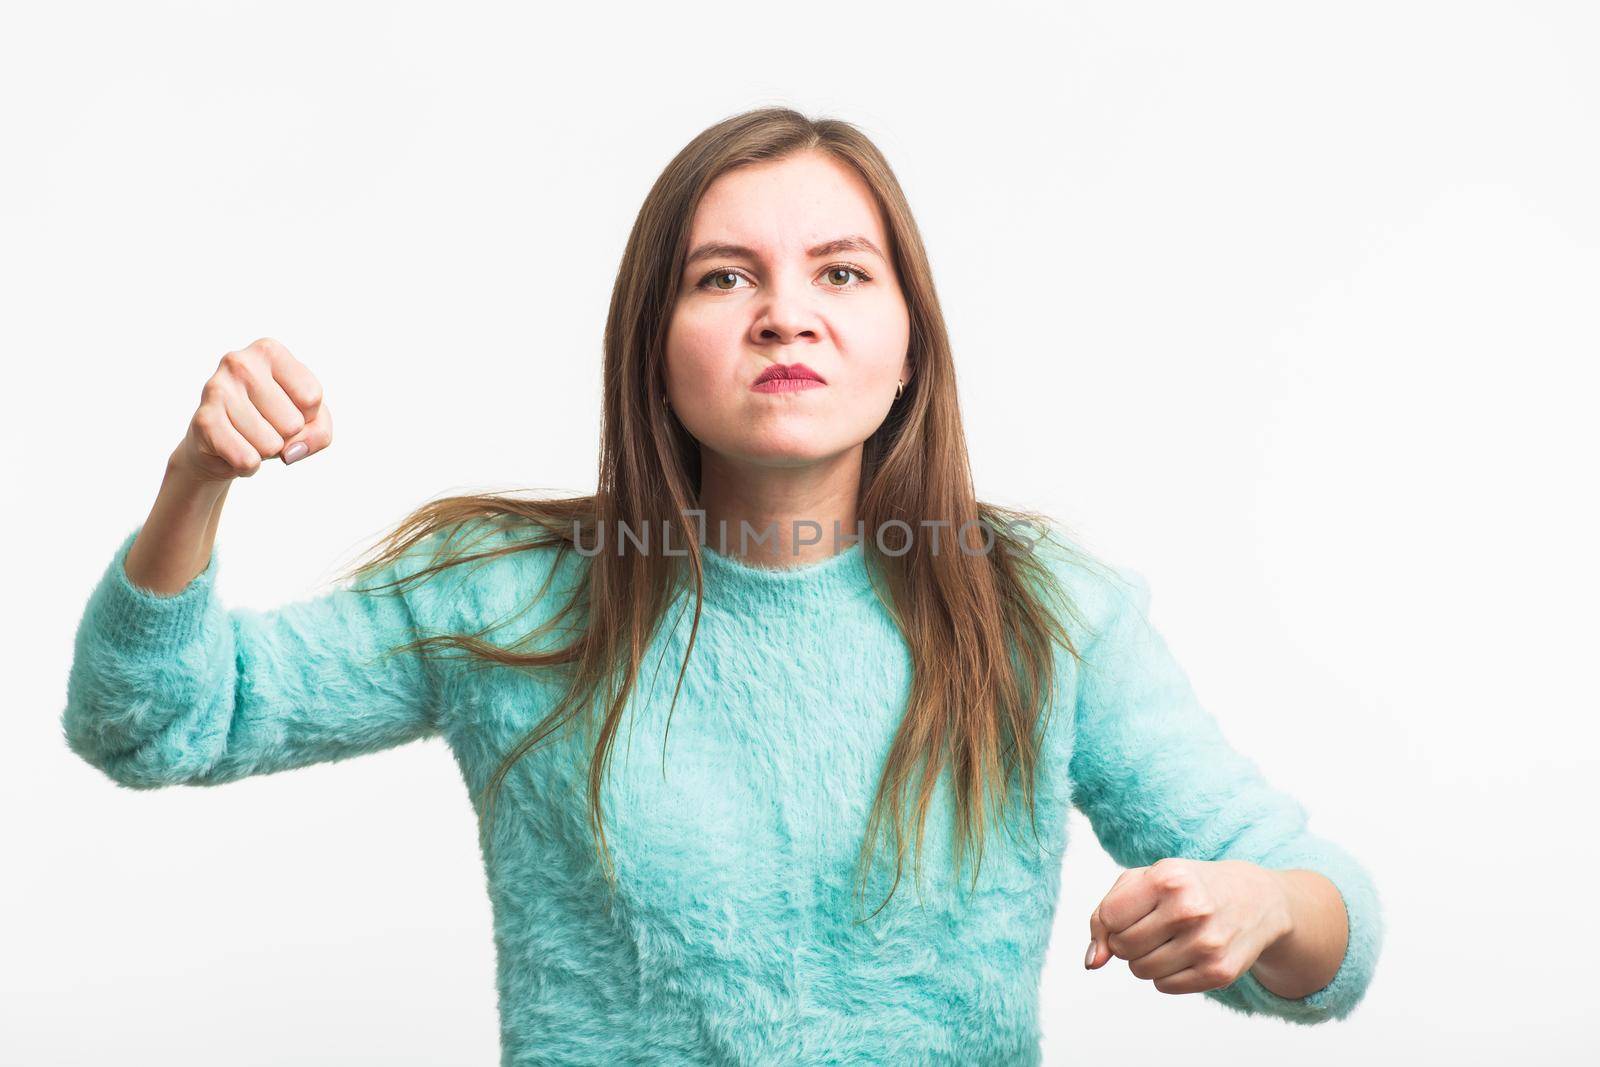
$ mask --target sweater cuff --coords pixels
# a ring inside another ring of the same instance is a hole
[[[1232,984],[1242,998],[1254,1009],[1302,1022],[1315,1022],[1327,1018],[1343,1019],[1365,995],[1382,941],[1382,920],[1375,887],[1365,869],[1351,856],[1335,845],[1313,841],[1295,843],[1254,862],[1271,870],[1310,869],[1327,877],[1337,888],[1345,906],[1348,929],[1347,947],[1338,971],[1328,985],[1302,998],[1286,998],[1270,991],[1249,970]]]
[[[125,536],[91,598],[88,612],[93,624],[116,645],[134,651],[160,655],[182,649],[202,631],[212,597],[219,560],[219,551],[214,547],[204,569],[179,593],[166,595],[135,585],[125,570],[126,558],[143,524]]]

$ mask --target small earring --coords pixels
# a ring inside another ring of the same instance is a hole
[[[662,396],[662,401],[664,409],[670,411],[670,402],[667,394],[663,393]]]
[[[902,397],[903,391],[903,381],[897,379],[897,386],[894,398],[897,402]]]

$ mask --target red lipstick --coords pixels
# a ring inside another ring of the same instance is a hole
[[[820,387],[826,384],[820,375],[802,363],[774,364],[763,370],[752,385],[754,391],[771,393],[796,391]]]

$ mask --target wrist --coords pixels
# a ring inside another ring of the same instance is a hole
[[[1258,965],[1264,962],[1270,966],[1274,950],[1279,950],[1290,941],[1295,929],[1295,902],[1296,884],[1285,871],[1262,868],[1267,886],[1263,894],[1269,902],[1265,922],[1268,933],[1266,944],[1258,960]]]
[[[1300,999],[1327,987],[1336,978],[1348,947],[1348,926],[1341,892],[1329,878],[1309,868],[1273,872],[1281,895],[1270,894],[1285,903],[1285,916],[1270,921],[1274,936],[1249,970],[1263,987],[1280,997]]]
[[[201,476],[187,463],[181,459],[181,446],[172,452],[167,459],[159,492],[159,496],[171,504],[183,506],[186,510],[209,510],[224,500],[232,480],[219,481]]]

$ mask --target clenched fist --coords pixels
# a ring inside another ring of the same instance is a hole
[[[315,376],[278,341],[264,337],[239,350],[227,352],[201,392],[201,402],[172,460],[181,470],[204,482],[227,482],[235,478],[253,476],[265,460],[280,455],[286,465],[318,452],[331,444],[331,415],[323,400],[321,386]]]
[[[1139,978],[1151,980],[1161,993],[1189,993],[1224,987],[1241,977],[1293,924],[1287,893],[1271,871],[1244,861],[1204,861],[1167,857],[1148,867],[1125,869],[1090,917],[1091,939],[1084,965],[1093,970],[1116,956],[1129,961],[1129,971]]]

